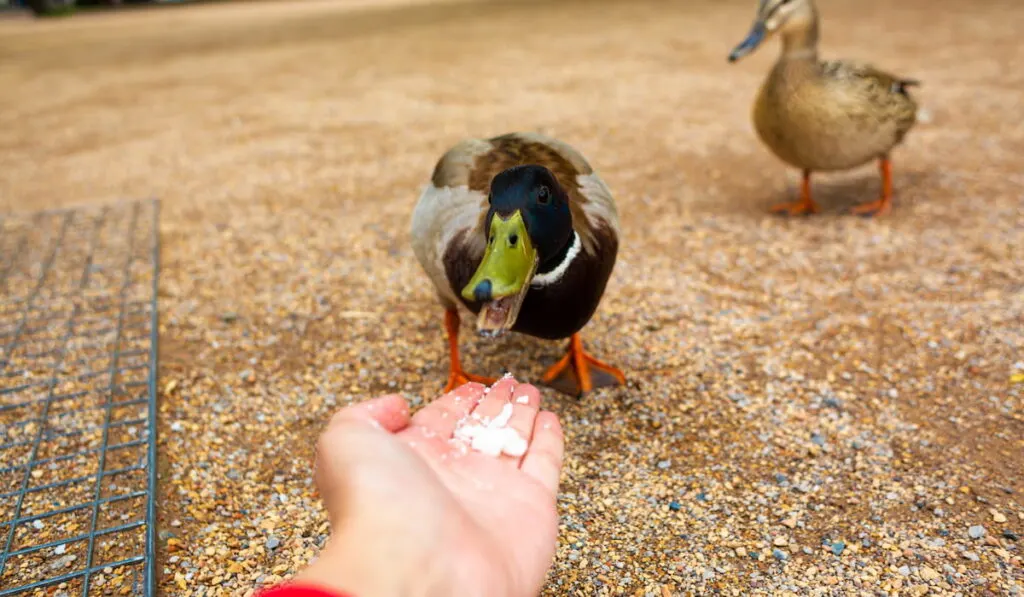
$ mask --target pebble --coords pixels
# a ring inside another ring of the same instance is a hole
[[[964,551],[962,555],[966,559],[977,562],[980,558],[977,554],[971,551]]]
[[[831,548],[832,552],[837,556],[841,556],[847,546],[843,541],[832,542]]]
[[[61,555],[65,554],[66,550],[67,549],[66,544],[61,544],[57,546],[56,546],[53,552],[57,555]]]
[[[911,570],[909,566],[907,565],[903,565],[898,568],[898,573],[903,576],[908,576],[911,574]]]
[[[979,525],[974,525],[969,527],[968,531],[968,535],[973,539],[980,539],[986,535],[986,530],[983,526]]]
[[[1003,533],[1003,537],[1010,541],[1016,542],[1019,541],[1019,535],[1009,530],[1005,530]]]
[[[931,568],[927,566],[922,566],[919,571],[919,574],[922,580],[929,582],[937,580],[941,578],[941,576],[938,572]]]
[[[775,559],[780,561],[784,561],[788,559],[789,555],[784,551],[780,549],[773,549],[772,554]]]
[[[77,556],[73,554],[68,554],[56,559],[52,561],[49,565],[49,569],[54,571],[63,568],[70,566],[77,558]]]
[[[279,547],[281,543],[280,539],[274,535],[270,535],[267,539],[265,545],[267,550],[273,550]]]
[[[681,504],[676,501],[672,501],[669,503],[669,507],[671,511],[680,511],[681,509]]]
[[[657,468],[663,470],[668,469],[671,465],[671,461],[669,460],[662,460],[658,462],[657,463]]]

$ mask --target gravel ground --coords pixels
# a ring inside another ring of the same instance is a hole
[[[791,222],[766,215],[766,207],[796,192],[796,179],[756,142],[749,119],[751,100],[777,48],[730,67],[724,58],[749,27],[754,1],[498,2],[358,9],[331,0],[86,15],[44,22],[0,20],[0,212],[151,196],[163,198],[161,299],[162,584],[167,595],[240,595],[286,577],[315,555],[328,529],[311,484],[312,439],[336,408],[366,396],[401,390],[419,405],[443,387],[447,364],[440,311],[411,251],[407,229],[413,203],[440,153],[461,137],[540,129],[582,149],[617,193],[626,237],[605,300],[583,337],[598,357],[623,367],[631,385],[577,401],[546,390],[543,397],[565,422],[569,447],[559,506],[564,526],[547,594],[1017,594],[1024,589],[1019,537],[1024,533],[1024,176],[1024,125],[1021,120],[1024,5],[1017,1],[835,0],[824,5],[824,54],[861,58],[925,82],[916,93],[930,115],[894,156],[895,210],[878,222],[845,217],[841,209],[877,196],[875,168],[816,179],[824,216]],[[559,344],[514,337],[493,344],[467,336],[463,346],[472,371],[535,379],[561,352]]]

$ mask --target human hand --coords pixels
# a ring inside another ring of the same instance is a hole
[[[434,401],[411,418],[406,401],[399,396],[386,396],[347,407],[336,414],[318,444],[316,480],[330,518],[332,534],[320,557],[294,580],[340,591],[359,597],[479,596],[496,597],[538,596],[553,558],[557,539],[556,498],[564,446],[561,424],[552,412],[539,412],[540,396],[536,388],[505,377],[486,392],[481,384],[467,384]],[[522,457],[466,452],[450,442],[459,420],[474,412],[492,419],[510,402],[513,408],[509,425],[528,441],[528,449]]]

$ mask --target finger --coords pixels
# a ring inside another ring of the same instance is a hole
[[[557,495],[564,453],[564,436],[558,417],[553,412],[543,411],[535,418],[532,440],[522,462],[521,470],[528,475],[538,481],[554,495]]]
[[[492,420],[501,413],[504,406],[509,403],[512,397],[512,393],[517,383],[515,379],[510,376],[505,376],[491,386],[490,390],[484,393],[477,406],[471,413],[471,417],[477,422],[488,422]]]
[[[391,433],[395,433],[408,426],[410,419],[410,411],[406,401],[401,395],[387,395],[347,406],[336,413],[329,423],[328,429],[341,425],[356,423],[368,423],[376,427],[380,427]]]
[[[484,394],[485,386],[478,383],[467,383],[446,394],[435,400],[420,410],[412,419],[412,425],[421,428],[425,435],[434,436],[446,441],[451,438],[457,423],[474,409]]]
[[[519,436],[523,441],[522,449],[527,449],[534,431],[534,424],[540,409],[540,394],[537,388],[529,384],[518,384],[512,390],[511,395],[512,415],[507,425],[516,431]],[[509,462],[516,466],[520,466],[525,455],[525,451],[518,454],[502,454],[501,459]]]

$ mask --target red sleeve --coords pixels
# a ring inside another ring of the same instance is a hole
[[[285,583],[256,593],[254,597],[355,597],[347,594],[332,591],[322,588],[309,585],[305,585]]]

